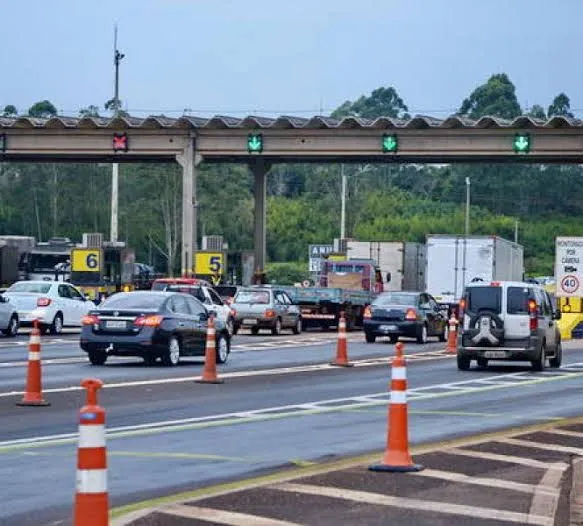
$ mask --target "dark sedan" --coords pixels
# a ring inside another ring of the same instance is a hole
[[[82,329],[80,339],[81,348],[88,353],[89,360],[94,365],[103,365],[109,356],[140,356],[147,364],[154,364],[159,357],[164,365],[171,366],[177,365],[183,356],[204,356],[205,352],[209,313],[202,303],[190,295],[178,293],[149,291],[137,291],[115,294],[82,318]],[[227,360],[230,350],[230,337],[226,327],[219,320],[215,320],[216,334],[216,358],[218,363],[223,363]]]
[[[440,341],[447,341],[447,318],[433,297],[427,293],[415,292],[389,292],[380,294],[370,306],[365,309],[364,318],[364,330],[367,343],[374,343],[376,338],[382,336],[389,336],[391,343],[396,343],[400,336],[416,338],[418,343],[426,343],[429,336],[437,336]]]

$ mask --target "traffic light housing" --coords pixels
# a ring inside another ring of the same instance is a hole
[[[529,133],[515,133],[513,141],[513,148],[516,153],[529,153],[531,149],[531,137]]]
[[[398,138],[396,134],[384,134],[382,138],[382,149],[383,153],[396,153],[398,150]]]
[[[113,133],[113,139],[112,143],[114,152],[127,152],[129,148],[129,141],[128,136],[126,132],[119,133]]]
[[[2,153],[6,151],[6,134],[0,134],[0,153]]]
[[[248,153],[262,153],[263,149],[263,134],[259,133],[249,133],[247,139],[247,147]]]

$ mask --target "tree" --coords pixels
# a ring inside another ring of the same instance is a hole
[[[17,108],[13,105],[6,105],[3,110],[2,112],[2,116],[7,117],[13,117],[17,115]]]
[[[549,117],[556,116],[562,116],[570,118],[574,117],[570,110],[570,99],[565,93],[561,93],[555,97],[552,103],[548,108],[547,112]]]
[[[347,116],[364,117],[362,118],[374,119],[379,117],[408,118],[408,108],[397,92],[394,87],[380,87],[375,90],[367,97],[363,95],[354,102],[346,101],[333,112],[331,116],[335,118],[342,118]]]
[[[546,119],[546,115],[543,107],[535,103],[527,114],[529,116],[538,119],[542,119],[542,120]]]
[[[83,108],[79,111],[79,116],[82,117],[99,117],[99,109],[96,105],[92,105],[87,106],[89,107]]]
[[[29,108],[28,113],[29,117],[42,118],[48,118],[57,115],[57,110],[55,106],[51,102],[47,100],[43,100],[35,103]]]
[[[520,115],[522,111],[518,102],[515,91],[515,87],[506,74],[502,73],[491,76],[486,83],[481,85],[472,92],[469,97],[464,100],[459,110],[458,114],[473,119],[478,119],[484,116],[493,116],[508,119],[512,119]]]

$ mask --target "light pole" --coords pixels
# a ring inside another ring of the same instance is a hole
[[[119,163],[112,163],[112,180],[111,203],[111,221],[110,242],[116,242],[118,238],[118,223],[119,169]],[[114,93],[113,106],[114,116],[118,116],[120,107],[119,94],[119,63],[126,56],[118,51],[117,46],[117,25],[114,26],[114,62],[115,70]]]
[[[341,176],[342,180],[341,197],[341,214],[340,237],[341,239],[345,239],[346,233],[346,200],[347,178],[344,168],[344,164],[341,164]],[[371,165],[365,165],[357,171],[354,175],[360,175],[369,171],[373,168]]]
[[[470,178],[466,176],[465,180],[466,186],[466,199],[465,222],[465,233],[466,237],[469,236],[470,230]]]

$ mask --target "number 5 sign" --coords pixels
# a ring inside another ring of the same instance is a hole
[[[100,272],[101,268],[101,251],[98,249],[72,249],[71,260],[71,272]]]
[[[197,252],[195,262],[195,273],[202,275],[209,275],[217,273],[221,276],[224,272],[224,257],[222,253],[214,252]]]

